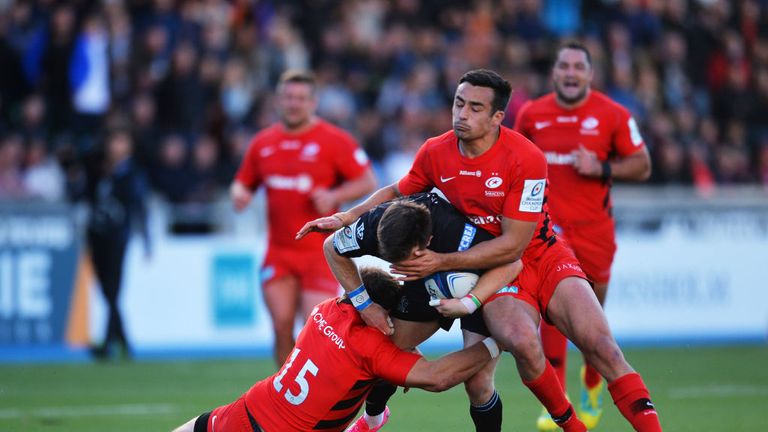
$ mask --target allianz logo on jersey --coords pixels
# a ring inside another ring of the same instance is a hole
[[[545,152],[545,156],[548,164],[553,165],[573,165],[574,161],[573,155],[569,153],[565,154],[563,153],[549,152]]]
[[[312,312],[312,318],[317,327],[321,334],[325,336],[334,344],[340,349],[345,349],[346,347],[344,340],[336,333],[334,329],[325,319],[321,313],[319,313],[319,309],[315,307]]]
[[[296,176],[270,175],[265,178],[265,183],[268,187],[279,190],[290,190],[302,193],[307,193],[312,189],[313,185],[312,177],[307,174],[303,173]]]
[[[559,116],[555,118],[558,123],[574,123],[578,122],[578,116]]]
[[[481,170],[472,171],[464,170],[460,170],[459,173],[459,175],[464,176],[470,176],[477,177],[481,177],[482,173]]]

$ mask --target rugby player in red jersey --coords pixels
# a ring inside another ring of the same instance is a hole
[[[377,184],[366,155],[349,134],[314,115],[317,104],[314,77],[307,72],[287,71],[281,77],[277,90],[280,121],[258,133],[253,139],[230,188],[230,195],[236,210],[241,211],[249,204],[256,189],[264,185],[267,198],[268,245],[260,276],[262,283],[265,303],[271,315],[275,341],[274,354],[277,366],[284,362],[294,345],[294,325],[297,314],[305,319],[313,306],[325,299],[336,296],[339,291],[339,285],[326,265],[322,251],[323,238],[317,237],[296,242],[293,235],[306,220],[331,214],[336,211],[341,203],[357,199],[371,192]]]
[[[547,409],[557,424],[567,431],[585,431],[585,427],[574,413],[554,370],[545,358],[538,334],[539,318],[554,324],[580,348],[587,358],[609,382],[609,390],[619,410],[637,431],[660,431],[661,427],[647,389],[641,378],[626,361],[612,336],[603,312],[573,253],[552,231],[545,198],[547,167],[543,153],[525,137],[501,125],[511,89],[508,83],[493,71],[477,70],[466,73],[459,81],[453,104],[453,131],[428,140],[419,150],[409,173],[397,183],[380,189],[364,202],[348,211],[308,222],[297,234],[298,239],[312,231],[336,230],[356,220],[362,213],[387,200],[437,187],[451,203],[480,227],[499,236],[463,251],[444,254],[424,249],[417,257],[393,264],[393,269],[407,280],[416,280],[441,270],[493,267],[522,258],[524,267],[516,283],[497,292],[483,305],[486,324],[499,344],[514,355],[522,380]],[[471,405],[470,411],[477,430],[500,430],[500,401],[493,387],[493,369],[481,373],[466,383]],[[370,306],[359,312],[367,323],[387,333],[386,318],[379,307]],[[450,299],[442,303],[461,303],[460,299]],[[470,334],[464,341],[475,342]]]
[[[236,401],[194,418],[178,428],[174,432],[301,432],[319,430],[331,432],[342,431],[353,419],[374,383],[380,378],[408,387],[416,387],[435,392],[443,391],[466,380],[499,354],[499,348],[491,338],[429,362],[416,353],[399,350],[388,337],[363,322],[347,295],[324,301],[313,309],[288,359],[276,374],[258,382]],[[368,269],[361,272],[370,300],[388,310],[394,307],[399,296],[400,285],[390,276],[381,270]]]
[[[626,109],[603,94],[590,88],[593,74],[590,54],[582,44],[568,42],[559,49],[552,73],[554,92],[525,104],[518,113],[514,128],[539,146],[547,158],[549,187],[548,203],[556,232],[567,240],[590,281],[600,303],[604,305],[613,259],[616,249],[614,223],[611,213],[610,185],[613,179],[638,181],[645,180],[650,176],[651,164],[650,157],[634,119]],[[577,414],[589,429],[596,427],[602,413],[602,380],[596,369],[587,362],[581,372],[582,392]],[[561,384],[565,388],[567,341],[564,335],[546,322],[541,324],[541,336],[545,354],[557,371]],[[542,432],[558,428],[545,411],[536,423]]]

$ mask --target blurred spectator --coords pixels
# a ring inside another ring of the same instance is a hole
[[[23,155],[23,149],[22,140],[19,135],[10,135],[0,139],[0,199],[16,199],[26,197],[26,191],[23,183],[21,170]]]
[[[30,141],[28,147],[22,181],[27,195],[32,198],[42,199],[48,201],[61,201],[64,197],[64,184],[65,186],[64,174],[58,163],[49,153],[43,137],[38,137]]]
[[[185,202],[189,195],[191,188],[191,175],[188,163],[188,151],[184,138],[177,134],[172,134],[165,137],[160,145],[157,163],[153,166],[151,180],[154,187],[163,197],[171,203],[177,204]]]
[[[132,162],[132,149],[133,145],[130,134],[127,130],[117,130],[111,132],[106,141],[104,148],[92,154],[86,169],[86,183],[84,193],[90,207],[90,212],[87,227],[87,238],[91,257],[100,288],[108,307],[108,322],[103,342],[93,347],[92,353],[96,359],[105,359],[118,355],[130,358],[132,354],[130,344],[124,329],[119,306],[119,297],[122,280],[123,263],[127,246],[133,227],[138,226],[144,237],[145,255],[149,257],[150,249],[144,201],[146,185],[143,175]]]

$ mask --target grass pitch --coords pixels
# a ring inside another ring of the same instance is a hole
[[[57,364],[41,365],[0,365],[0,432],[64,431],[83,432],[98,431],[168,431],[192,417],[217,406],[231,402],[257,380],[271,373],[274,367],[268,359],[246,360],[186,361]],[[765,411],[768,407],[768,346],[692,347],[624,350],[627,358],[643,375],[659,411],[664,429],[668,431],[748,431],[768,429]],[[415,389],[404,395],[399,391],[390,404],[393,414],[386,431],[473,431],[463,390],[460,386],[447,392],[435,394]],[[504,431],[536,431],[534,421],[540,409],[534,398],[521,384],[511,357],[506,355],[499,366],[496,383],[504,404]],[[598,431],[617,432],[632,430],[606,396],[606,411]],[[576,352],[570,351],[569,387],[572,400],[578,401],[577,375],[580,358]]]

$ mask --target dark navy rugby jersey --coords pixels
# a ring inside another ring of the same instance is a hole
[[[409,201],[424,205],[430,212],[432,219],[432,239],[427,248],[439,253],[448,253],[465,250],[481,242],[495,238],[492,234],[475,225],[447,201],[434,193],[420,193],[401,198]],[[366,255],[379,257],[377,230],[379,222],[385,210],[391,205],[392,201],[381,204],[360,216],[354,223],[339,230],[334,233],[333,244],[337,253],[348,258],[360,257]]]

